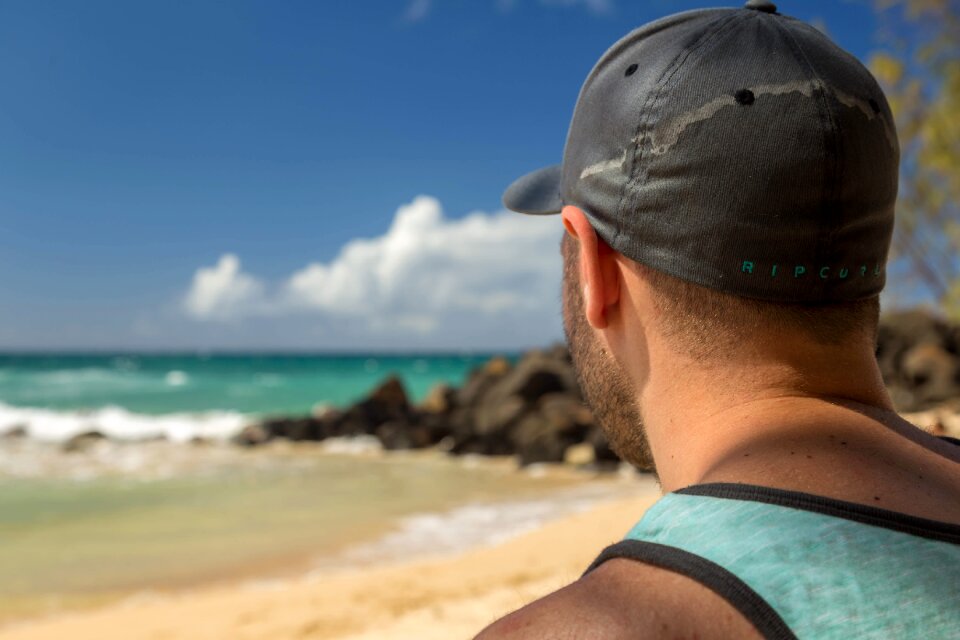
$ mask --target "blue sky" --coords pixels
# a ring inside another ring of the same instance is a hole
[[[705,5],[678,0],[403,0],[376,2],[169,2],[0,0],[0,274],[0,349],[295,349],[398,350],[519,348],[560,339],[558,221],[500,214],[500,192],[516,176],[559,159],[580,82],[606,47],[635,26],[669,13]],[[840,45],[864,59],[876,46],[869,2],[781,1],[780,11],[821,24]]]

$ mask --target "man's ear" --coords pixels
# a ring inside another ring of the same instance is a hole
[[[580,280],[586,317],[591,326],[597,329],[605,329],[608,325],[608,309],[617,304],[620,296],[620,275],[615,253],[603,239],[599,238],[582,210],[574,206],[567,205],[563,209],[561,215],[566,231],[577,240],[579,256]]]

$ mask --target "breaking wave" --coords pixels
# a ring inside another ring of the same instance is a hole
[[[129,441],[165,439],[175,442],[185,442],[198,438],[217,440],[227,439],[238,432],[251,421],[251,415],[229,411],[211,411],[192,413],[173,413],[154,415],[136,413],[117,406],[110,406],[89,410],[58,410],[30,407],[18,407],[0,403],[0,434],[21,430],[26,436],[40,441],[61,442],[81,433],[97,432],[111,439]]]

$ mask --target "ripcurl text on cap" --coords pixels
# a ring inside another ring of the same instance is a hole
[[[884,286],[898,184],[899,147],[892,115],[884,94],[868,69],[810,24],[781,14],[768,0],[751,0],[741,9],[706,9],[675,14],[642,26],[613,45],[594,66],[580,91],[561,163],[521,177],[503,194],[506,207],[529,214],[557,214],[566,203],[582,209],[601,238],[622,255],[673,276],[717,290],[743,296],[780,302],[829,303],[875,296]]]

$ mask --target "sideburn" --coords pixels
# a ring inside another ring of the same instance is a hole
[[[563,324],[575,371],[585,402],[592,412],[595,421],[605,434],[613,450],[624,460],[643,470],[656,472],[654,463],[643,424],[642,415],[628,377],[614,358],[603,349],[586,320],[580,280],[579,257],[579,245],[569,234],[565,234],[560,247],[563,260]]]

